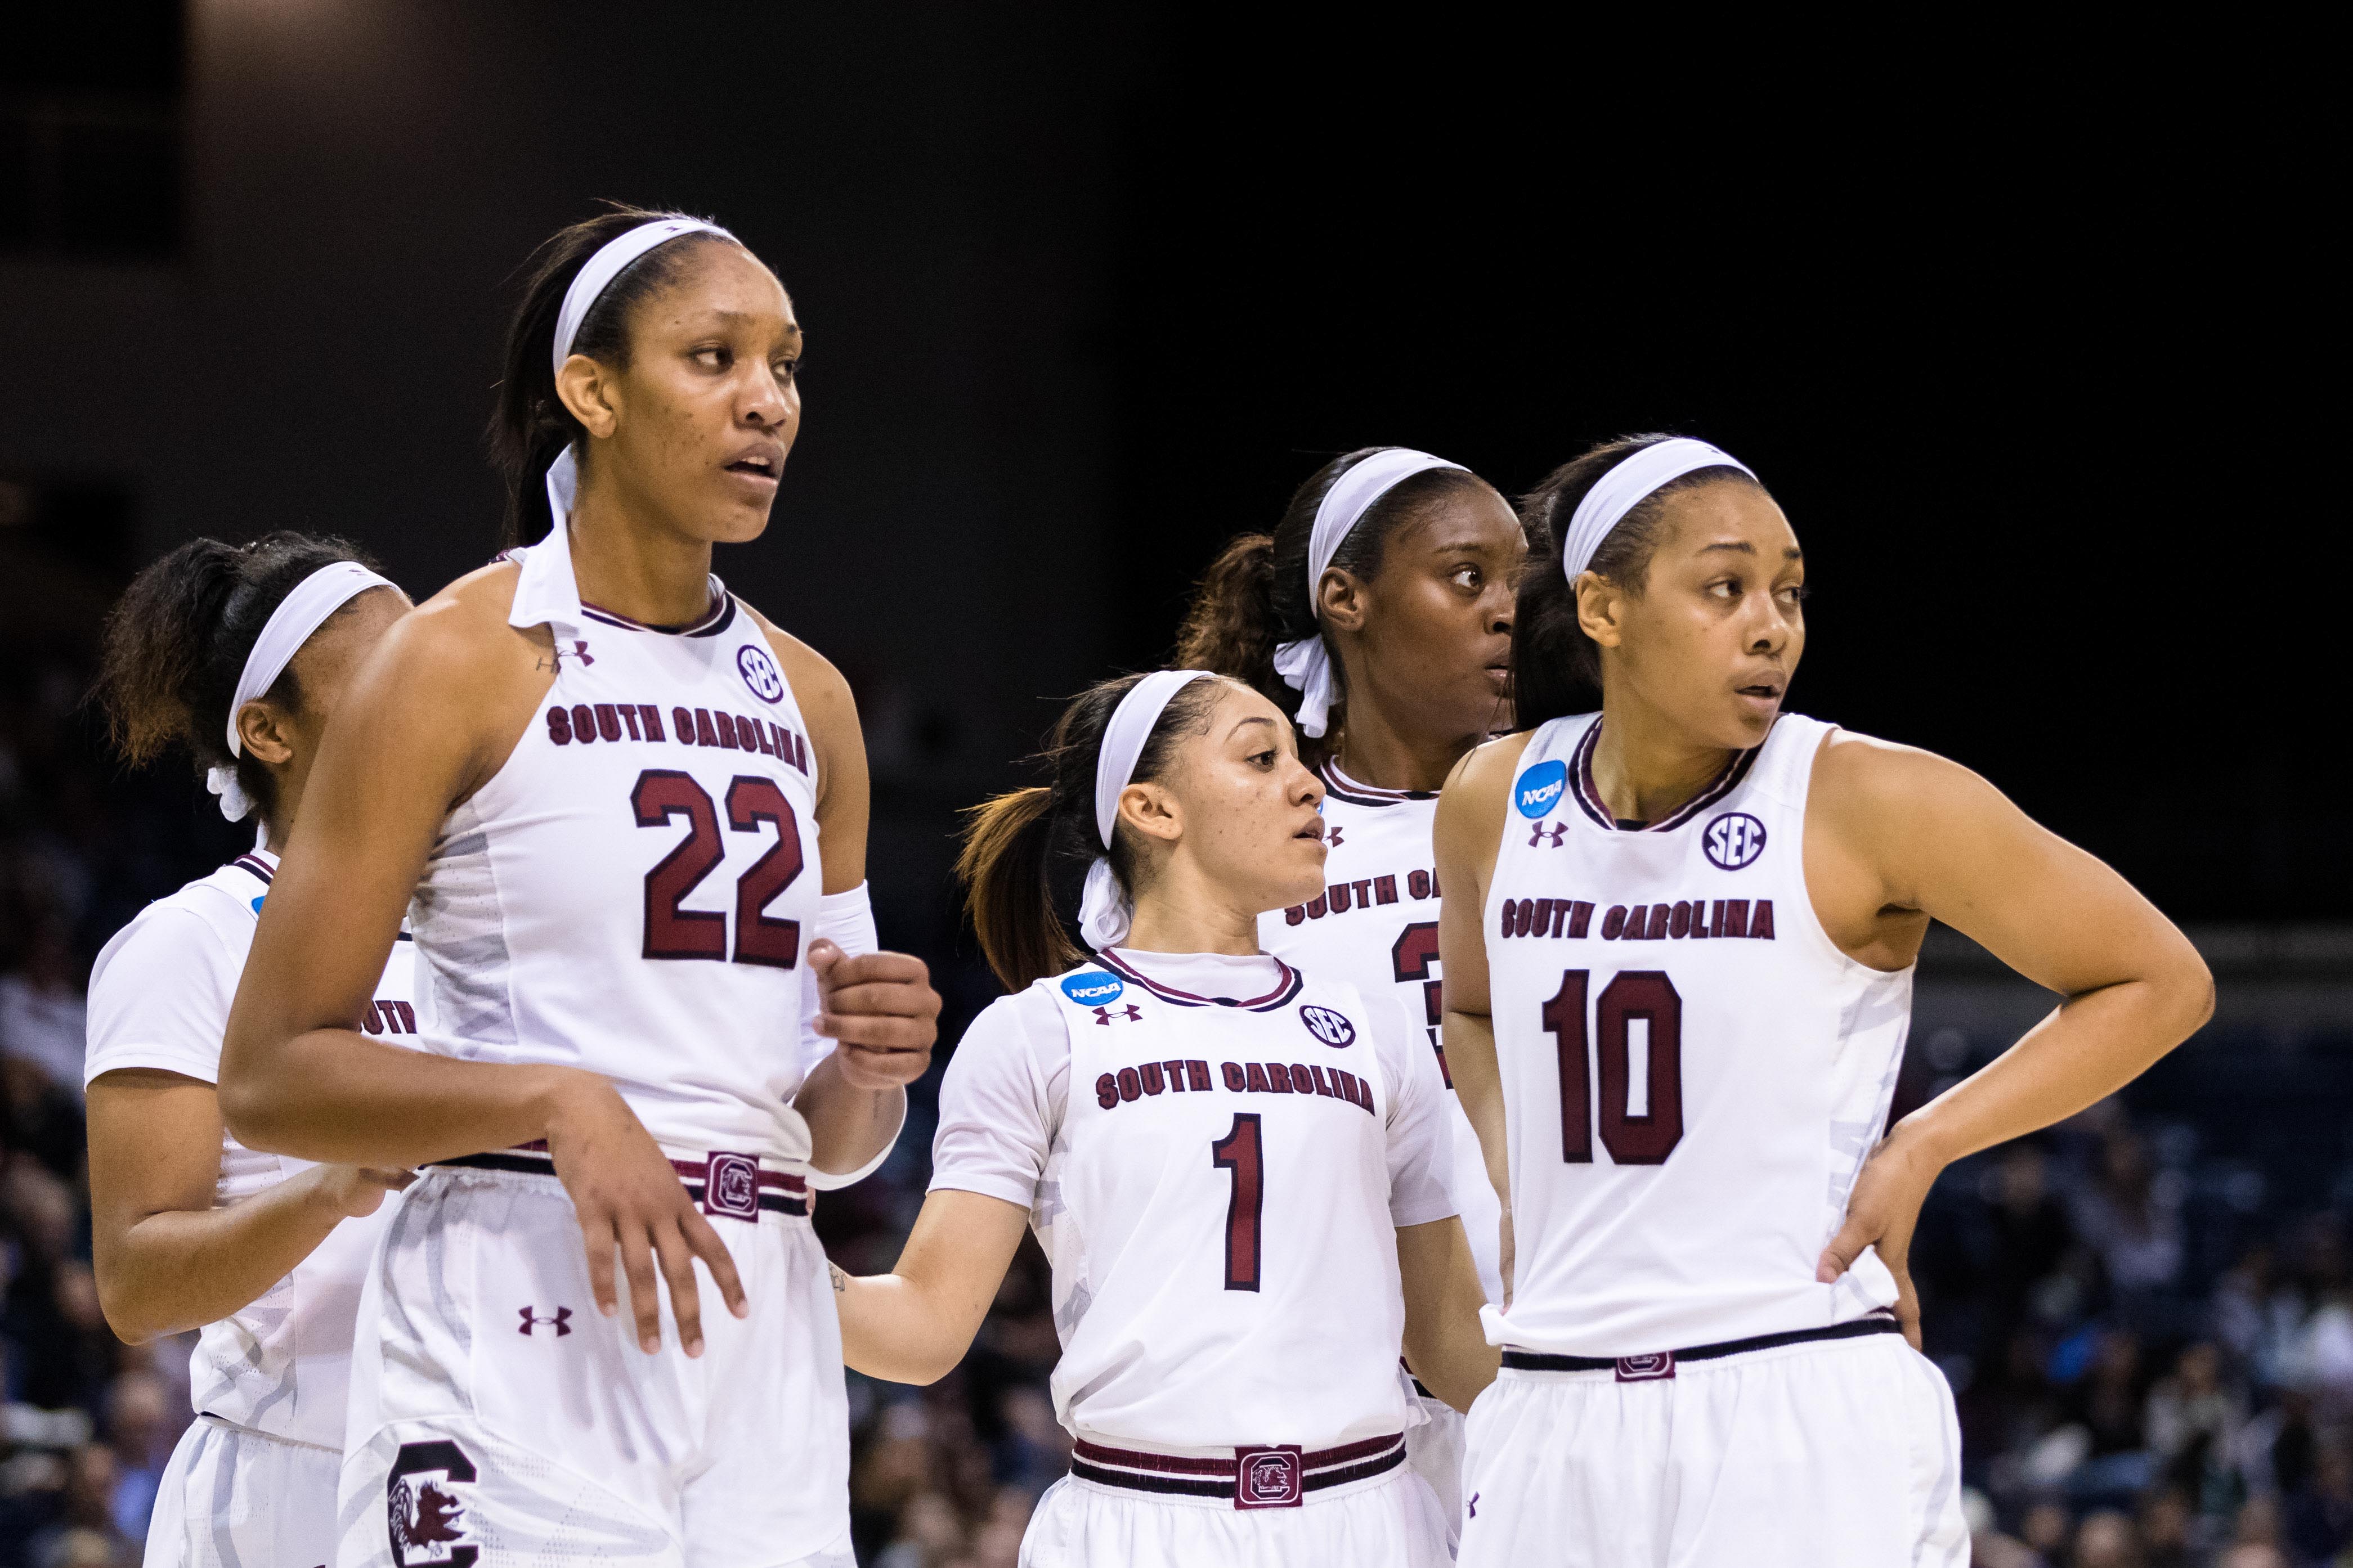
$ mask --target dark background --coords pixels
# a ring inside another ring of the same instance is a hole
[[[2073,1535],[2105,1507],[2137,1510],[2150,1568],[2168,1563],[2153,1507],[2189,1496],[2200,1552],[2221,1551],[2263,1497],[2303,1507],[2340,1428],[2305,1373],[2215,1323],[2230,1279],[2295,1295],[2296,1334],[2353,1302],[2342,1225],[2353,1209],[2353,952],[2340,900],[2353,835],[2334,777],[2337,355],[2342,323],[2322,247],[2340,140],[2284,35],[2124,35],[2062,22],[1741,26],[1683,14],[1531,23],[1175,7],[375,3],[357,0],[104,0],[0,27],[0,970],[66,1008],[97,946],[137,908],[242,846],[178,768],[122,775],[79,704],[101,616],[132,572],[186,538],[303,527],[360,540],[419,598],[494,551],[501,498],[480,444],[521,262],[601,196],[712,215],[777,268],[808,331],[805,421],[766,538],[720,556],[728,583],[842,666],[859,693],[877,781],[871,873],[885,940],[931,957],[950,1003],[944,1043],[989,995],[946,881],[955,811],[1006,785],[1069,691],[1165,657],[1188,584],[1228,536],[1272,526],[1293,488],[1335,452],[1388,442],[1437,450],[1516,494],[1597,439],[1659,428],[1710,437],[1757,468],[1810,552],[1810,643],[1793,707],[1968,763],[2190,924],[2223,977],[2224,1017],[2133,1095],[2043,1142],[2050,1189],[2012,1226],[1992,1168],[1956,1168],[1922,1233],[1935,1353],[1963,1397],[1973,1481],[2052,1565],[2105,1563]],[[10,1509],[72,1499],[103,1453],[132,1480],[170,1441],[124,1414],[123,1382],[164,1374],[88,1321],[86,1245],[39,1222],[80,1181],[78,1113],[65,1089],[11,1079],[0,1187],[0,1380],[13,1408],[87,1409],[104,1445],[0,1433],[0,1568],[13,1568]],[[1054,1351],[1033,1259],[1018,1270],[967,1368],[919,1401],[857,1379],[860,1545],[927,1568],[996,1563],[1059,1454],[1035,1388]],[[2178,1353],[2216,1336],[2247,1419],[2308,1423],[2303,1457],[2209,1485],[2094,1409],[2116,1335],[2138,1345],[2126,1405],[2152,1409]],[[1905,1092],[1914,1101],[2004,1047],[2044,1003],[1933,947]],[[923,1188],[923,1104],[891,1168],[825,1211],[828,1246],[851,1268],[886,1268]],[[2171,1282],[2148,1294],[2127,1240],[2139,1222],[2179,1230]],[[2036,1445],[2073,1426],[2099,1435],[2082,1467],[2034,1469]]]

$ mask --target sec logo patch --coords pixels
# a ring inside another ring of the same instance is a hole
[[[1334,1010],[1315,1005],[1308,1005],[1301,1007],[1299,1016],[1303,1026],[1322,1043],[1335,1048],[1344,1048],[1355,1041],[1356,1032],[1352,1023],[1344,1016]]]
[[[746,644],[739,649],[736,658],[740,673],[752,693],[768,704],[779,703],[785,693],[785,682],[774,660],[765,649],[755,645]]]
[[[1737,870],[1754,862],[1762,853],[1767,842],[1767,830],[1759,819],[1746,813],[1734,812],[1718,816],[1708,823],[1703,833],[1703,848],[1709,861],[1723,870]]]

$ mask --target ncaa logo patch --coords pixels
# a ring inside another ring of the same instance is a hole
[[[1718,816],[1708,823],[1702,835],[1703,848],[1707,858],[1715,867],[1728,871],[1741,869],[1759,858],[1767,843],[1767,830],[1759,819],[1746,813],[1734,812]]]
[[[393,1561],[402,1568],[472,1568],[480,1555],[480,1546],[470,1542],[460,1495],[451,1489],[477,1481],[479,1471],[458,1444],[446,1439],[406,1444],[399,1449],[387,1479],[386,1517]]]
[[[1547,815],[1565,795],[1567,769],[1565,761],[1556,759],[1540,763],[1524,771],[1514,786],[1513,804],[1521,816],[1533,819]]]
[[[1334,1010],[1315,1005],[1308,1005],[1300,1008],[1300,1019],[1308,1031],[1322,1043],[1335,1048],[1343,1048],[1352,1044],[1356,1037],[1352,1024],[1345,1016]]]
[[[1092,1007],[1104,1006],[1116,1000],[1124,992],[1124,983],[1115,975],[1100,970],[1082,972],[1064,977],[1060,984],[1062,993],[1080,1006]]]
[[[740,673],[752,693],[768,704],[777,704],[785,695],[785,682],[776,664],[766,649],[749,643],[739,648],[736,659]]]

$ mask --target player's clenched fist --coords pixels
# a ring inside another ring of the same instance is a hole
[[[929,981],[927,965],[909,954],[883,952],[848,957],[831,940],[820,939],[809,945],[807,957],[821,988],[816,1031],[839,1042],[839,1070],[851,1087],[873,1091],[902,1087],[924,1074],[936,1037],[941,998]]]

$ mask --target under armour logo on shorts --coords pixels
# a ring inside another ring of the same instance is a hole
[[[1303,1472],[1301,1447],[1295,1444],[1267,1447],[1237,1449],[1237,1465],[1235,1508],[1240,1510],[1298,1507],[1303,1504]]]
[[[519,1310],[521,1322],[518,1332],[525,1336],[531,1336],[538,1326],[551,1326],[556,1337],[565,1337],[572,1331],[567,1324],[573,1310],[560,1305],[552,1315],[538,1314],[532,1306],[524,1306]]]
[[[756,1222],[759,1215],[758,1162],[745,1154],[714,1152],[709,1156],[703,1206],[707,1214]]]
[[[1677,1375],[1673,1352],[1656,1352],[1619,1358],[1616,1364],[1616,1380],[1620,1383],[1672,1379]]]

